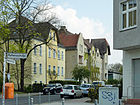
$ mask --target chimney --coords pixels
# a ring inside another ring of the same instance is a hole
[[[60,32],[64,33],[65,32],[66,34],[67,31],[66,26],[61,26],[59,32],[62,33]]]

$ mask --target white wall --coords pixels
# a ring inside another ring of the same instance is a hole
[[[135,59],[136,59],[140,58],[140,49],[136,49],[136,50],[123,51],[123,96],[127,96],[127,91],[128,87],[133,86],[134,86],[134,77],[133,76],[134,72],[133,68],[133,64],[132,60]],[[130,97],[131,95],[132,97],[133,91],[132,93],[132,88],[129,88],[129,93],[128,91]]]

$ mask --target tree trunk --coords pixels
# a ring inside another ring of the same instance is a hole
[[[21,76],[20,80],[21,78],[20,85],[21,89],[19,90],[24,91],[24,69],[25,59],[20,59],[21,72]]]

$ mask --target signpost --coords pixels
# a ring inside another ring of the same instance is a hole
[[[6,59],[6,62],[11,64],[15,64],[17,62],[15,60],[11,59]]]
[[[20,59],[26,59],[27,58],[27,54],[25,53],[7,53],[7,58]]]
[[[5,105],[5,72],[6,66],[6,62],[11,64],[15,64],[15,60],[12,59],[26,59],[27,58],[27,54],[25,53],[10,53],[4,52],[4,64],[3,77],[3,94],[2,98],[3,96],[2,105]]]

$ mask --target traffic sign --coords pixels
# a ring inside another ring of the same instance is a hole
[[[6,59],[6,62],[11,64],[15,64],[15,60],[11,59]]]
[[[19,59],[20,58],[24,59],[27,58],[27,54],[25,53],[7,53],[7,58],[14,58]]]

